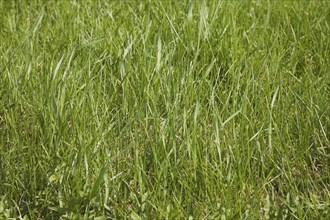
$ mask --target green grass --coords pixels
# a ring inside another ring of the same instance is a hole
[[[16,218],[35,219],[190,219],[323,219],[330,215],[330,4],[326,1],[146,1],[88,1],[66,0],[57,1],[25,0],[10,1],[1,0],[0,8],[0,219]]]

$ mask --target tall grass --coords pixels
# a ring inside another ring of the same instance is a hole
[[[185,219],[322,219],[330,215],[330,98],[329,94],[330,60],[330,4],[326,1],[140,1],[22,1],[0,1],[0,218],[49,219]]]

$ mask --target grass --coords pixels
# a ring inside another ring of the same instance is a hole
[[[288,219],[324,219],[330,215],[330,38],[330,3],[326,1],[141,1],[30,1],[0,1],[0,218],[43,219]]]

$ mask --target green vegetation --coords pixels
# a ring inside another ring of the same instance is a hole
[[[330,216],[330,3],[326,1],[174,1],[88,1],[66,0],[58,1],[24,0],[10,1],[2,0],[0,4],[0,210],[0,219],[16,218],[33,219],[213,219],[320,219]]]

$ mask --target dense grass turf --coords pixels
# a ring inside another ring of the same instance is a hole
[[[330,3],[326,1],[170,1],[79,1],[73,0],[51,1],[11,1],[1,0],[0,6],[0,219],[19,217],[27,219],[92,219],[121,218],[138,219],[240,219],[288,218],[293,219],[321,219],[330,215],[330,78]]]

